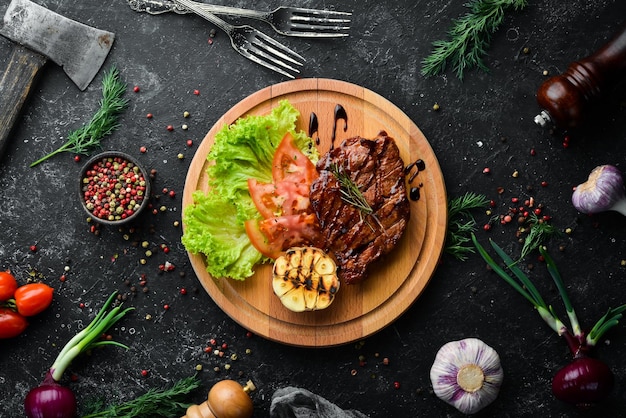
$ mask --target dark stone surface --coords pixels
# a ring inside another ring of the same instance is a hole
[[[104,68],[116,65],[129,86],[130,107],[121,118],[121,128],[102,142],[103,149],[127,151],[158,172],[153,185],[157,196],[164,187],[177,192],[176,197],[153,196],[154,207],[166,206],[155,215],[147,213],[134,231],[102,228],[99,235],[91,233],[73,186],[80,167],[68,153],[30,169],[30,162],[60,146],[69,132],[85,123],[98,106],[102,72],[85,92],[80,92],[57,66],[47,65],[0,164],[0,269],[11,269],[23,284],[33,272],[56,289],[53,304],[46,312],[32,319],[27,332],[12,341],[0,341],[0,417],[22,417],[22,403],[28,389],[38,384],[63,344],[88,322],[107,295],[116,290],[129,295],[126,304],[136,309],[113,333],[116,339],[131,346],[129,352],[110,347],[74,361],[63,381],[78,394],[81,405],[94,396],[104,395],[108,401],[124,400],[194,373],[198,364],[205,390],[221,378],[252,379],[259,389],[252,395],[257,417],[267,416],[273,391],[288,385],[303,387],[346,409],[357,409],[373,417],[433,417],[462,415],[433,396],[428,373],[436,352],[447,341],[478,336],[500,353],[506,377],[499,398],[478,417],[521,417],[622,416],[626,402],[626,328],[620,323],[595,352],[614,370],[617,385],[609,398],[590,412],[578,412],[554,399],[549,389],[552,376],[570,360],[566,346],[541,320],[528,303],[487,269],[477,255],[462,263],[446,253],[429,286],[408,312],[390,326],[361,343],[326,349],[298,349],[251,336],[222,312],[198,284],[180,240],[181,199],[186,171],[198,143],[219,117],[240,100],[264,87],[285,80],[237,55],[221,32],[210,46],[207,40],[212,26],[198,17],[171,15],[151,16],[132,12],[123,0],[102,1],[50,0],[37,2],[65,16],[114,32],[118,36]],[[535,126],[535,92],[546,76],[563,72],[569,63],[593,53],[615,32],[626,18],[626,3],[620,0],[533,1],[521,12],[508,11],[501,29],[493,37],[486,59],[490,72],[469,71],[462,82],[451,73],[429,79],[420,75],[421,60],[429,53],[431,41],[443,38],[451,20],[466,12],[461,2],[337,0],[331,2],[306,0],[296,5],[354,10],[352,32],[347,39],[322,41],[280,38],[308,58],[302,76],[334,78],[361,85],[389,99],[412,118],[432,144],[442,166],[449,198],[471,190],[495,200],[494,216],[508,212],[513,197],[536,199],[560,230],[573,229],[550,244],[583,325],[588,327],[608,309],[626,302],[626,278],[622,260],[626,259],[626,220],[614,212],[592,217],[579,215],[570,202],[572,187],[584,181],[591,169],[600,164],[614,164],[624,170],[626,119],[624,87],[617,86],[588,132],[572,137],[569,148],[562,147],[563,137]],[[490,232],[477,232],[483,243],[491,236],[511,254],[519,254],[515,225],[495,224]],[[534,253],[527,262],[537,266],[530,272],[563,319],[566,315],[547,274]],[[203,351],[211,339],[228,344],[224,358]],[[271,10],[278,1],[240,1],[234,5]],[[11,43],[0,38],[0,64],[6,64]],[[158,267],[168,261],[176,270],[163,273]],[[479,225],[488,222],[489,216],[477,213]],[[155,253],[145,258],[144,240]],[[147,280],[147,294],[139,284],[143,274]],[[201,402],[204,395],[200,390],[191,400]],[[166,254],[158,249],[162,243],[172,250]],[[126,281],[139,289],[134,294]]]

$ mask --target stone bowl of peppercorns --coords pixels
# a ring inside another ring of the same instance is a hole
[[[150,180],[149,173],[131,156],[119,151],[107,151],[94,156],[83,166],[80,176],[79,192],[81,204],[91,219],[102,224],[121,225],[137,218],[144,208],[149,205],[150,187]]]

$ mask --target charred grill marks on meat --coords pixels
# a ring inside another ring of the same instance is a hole
[[[395,141],[383,131],[373,140],[357,137],[347,139],[320,158],[317,165],[320,176],[311,184],[310,198],[313,209],[318,217],[325,245],[325,250],[335,255],[340,267],[338,276],[348,284],[360,283],[366,276],[367,267],[394,248],[405,231],[410,215],[410,205],[406,192],[404,165]],[[350,203],[337,171],[348,177],[352,184],[356,186],[371,210],[364,211],[361,206]]]

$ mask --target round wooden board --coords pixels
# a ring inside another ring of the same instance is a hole
[[[272,273],[270,264],[258,266],[253,276],[243,281],[212,277],[206,270],[205,257],[201,254],[189,253],[191,263],[202,285],[218,306],[234,320],[247,329],[270,340],[296,346],[311,347],[324,347],[340,345],[362,339],[384,328],[406,311],[422,292],[434,273],[443,250],[447,226],[447,199],[443,177],[439,164],[430,145],[418,127],[399,109],[386,99],[367,89],[345,82],[327,79],[300,79],[270,86],[257,92],[238,103],[217,121],[201,143],[192,161],[187,176],[183,196],[183,208],[193,204],[192,193],[197,190],[208,192],[207,157],[216,133],[226,124],[232,124],[239,118],[250,114],[261,115],[267,114],[282,100],[287,99],[301,114],[296,129],[308,132],[310,115],[314,111],[319,121],[320,154],[329,149],[333,131],[335,106],[340,103],[348,115],[346,127],[343,120],[338,121],[336,132],[336,144],[347,138],[355,136],[373,138],[382,130],[395,139],[405,165],[420,159],[424,161],[426,168],[420,172],[408,187],[419,187],[420,199],[411,202],[411,217],[405,233],[396,248],[382,260],[370,267],[368,277],[363,283],[355,285],[342,285],[332,305],[326,310],[298,313],[287,310],[273,292],[271,284]]]

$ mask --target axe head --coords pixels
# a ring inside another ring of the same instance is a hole
[[[94,28],[67,18],[51,11],[28,0],[12,0],[4,16],[4,25],[0,30],[0,34],[17,43],[39,53],[62,67],[64,71],[77,86],[81,90],[85,90],[100,69],[110,50],[114,40],[113,33]]]

